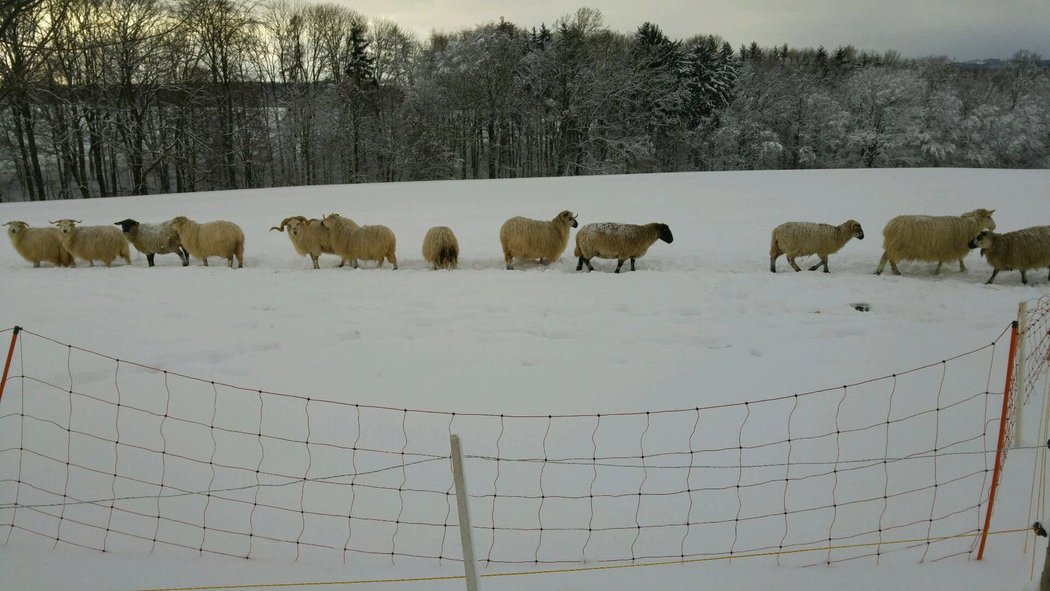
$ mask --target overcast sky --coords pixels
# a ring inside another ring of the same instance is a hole
[[[755,41],[765,47],[787,44],[793,47],[834,47],[851,44],[860,49],[883,51],[892,48],[908,58],[942,54],[961,60],[984,58],[1008,58],[1019,49],[1029,49],[1050,60],[1050,0],[593,0],[571,4],[560,0],[306,0],[310,2],[332,2],[352,8],[370,18],[386,17],[425,39],[432,30],[453,32],[502,18],[527,28],[551,23],[583,6],[600,9],[609,29],[630,33],[645,21],[654,22],[672,39],[683,39],[698,34],[717,34],[737,47]]]

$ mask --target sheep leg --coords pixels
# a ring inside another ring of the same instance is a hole
[[[788,256],[787,259],[792,268],[797,272],[801,272],[801,269],[797,264],[794,257],[793,257]]]
[[[506,270],[513,270],[512,261],[512,254],[509,252],[505,252],[504,256],[505,262],[505,266]]]
[[[154,267],[154,261],[155,253],[148,253],[146,256],[148,263],[148,267]]]
[[[960,272],[965,272],[966,270],[963,259],[959,258],[959,268]]]
[[[1024,270],[1020,270],[1022,281],[1023,284],[1027,285],[1028,283],[1026,276],[1026,271]]]
[[[396,255],[392,253],[386,259],[392,264],[393,268],[393,270],[398,270],[398,265],[396,257]]]
[[[933,273],[933,275],[939,275],[943,264],[943,261],[939,261]]]
[[[824,273],[829,273],[828,264],[828,257],[824,256],[820,260],[817,264],[809,268],[810,271],[814,271],[822,266],[824,267]]]
[[[179,254],[181,260],[184,267],[189,265],[189,256],[188,252],[184,248],[180,247],[178,254]]]
[[[988,281],[987,280],[986,284],[992,284],[999,271],[998,269],[994,269],[992,274]]]
[[[234,268],[234,258],[232,255],[228,257],[228,268]]]
[[[576,269],[576,271],[581,271],[584,263],[584,259],[581,255],[578,259],[578,263]]]
[[[614,272],[615,273],[619,273],[622,266],[626,259],[618,259],[618,264]]]
[[[378,260],[375,268],[378,269],[382,268],[384,263],[384,258],[381,256]]]
[[[319,258],[320,257],[311,255],[312,260],[314,269],[319,269]]]
[[[771,255],[770,260],[770,271],[774,273],[776,273],[776,261],[779,256],[779,254],[775,255]]]
[[[631,266],[631,270],[632,272],[636,270],[635,267],[635,258],[633,257],[630,258]]]
[[[203,260],[203,266],[207,267],[209,266],[207,257],[205,257],[201,260]]]

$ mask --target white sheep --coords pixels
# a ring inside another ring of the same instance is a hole
[[[770,251],[770,271],[776,273],[776,259],[784,253],[790,265],[797,272],[801,270],[794,260],[797,257],[817,254],[821,261],[809,268],[810,272],[822,266],[828,274],[828,256],[837,252],[852,238],[864,240],[864,233],[860,223],[851,219],[837,226],[823,223],[803,222],[786,222],[777,226],[772,232]]]
[[[900,275],[896,262],[904,260],[938,262],[934,275],[939,273],[943,263],[958,260],[960,271],[965,271],[963,259],[969,252],[968,242],[984,229],[995,230],[995,223],[991,216],[995,210],[978,209],[956,216],[901,215],[890,220],[884,228],[884,252],[875,273],[881,274],[886,263],[890,263],[893,274]]]
[[[981,248],[981,253],[994,270],[986,284],[991,284],[1001,270],[1018,270],[1021,275],[1022,283],[1027,285],[1026,270],[1046,267],[1050,268],[1050,226],[1036,226],[1001,234],[997,234],[989,230],[983,231],[968,244],[970,248]]]
[[[229,267],[233,268],[234,257],[238,258],[238,268],[243,268],[244,234],[240,227],[234,223],[227,221],[215,221],[203,223],[198,223],[183,216],[177,216],[170,221],[178,234],[183,246],[192,257],[202,259],[204,266],[208,266],[208,257],[218,256],[227,260]]]
[[[667,224],[659,223],[651,223],[644,225],[627,224],[606,222],[588,224],[579,229],[576,235],[576,246],[573,254],[578,257],[577,271],[582,270],[583,265],[587,264],[588,272],[594,270],[590,262],[592,257],[617,259],[618,263],[614,273],[619,273],[624,262],[629,259],[631,264],[631,271],[635,271],[635,259],[643,256],[651,245],[658,239],[668,243],[673,242],[673,236]]]
[[[314,269],[319,269],[319,257],[322,253],[335,254],[331,244],[330,231],[322,226],[321,219],[314,218],[308,219],[303,216],[292,216],[283,220],[279,226],[270,227],[270,231],[276,230],[283,232],[287,227],[289,239],[299,256],[311,256]]]
[[[507,270],[513,270],[512,262],[513,258],[524,259],[538,259],[541,264],[547,264],[556,260],[562,255],[568,243],[569,229],[577,227],[576,214],[566,210],[561,212],[550,221],[536,220],[519,216],[508,219],[500,228],[500,239]]]
[[[358,268],[358,260],[377,260],[377,268],[382,268],[385,259],[392,263],[394,271],[398,269],[396,254],[396,237],[388,227],[381,225],[358,226],[353,221],[336,214],[332,214],[322,219],[322,226],[330,230],[333,251],[342,259],[341,267],[349,260],[353,268]]]
[[[179,256],[183,266],[189,266],[189,255],[182,246],[178,235],[170,221],[154,224],[142,223],[130,218],[114,223],[120,227],[127,240],[141,253],[146,255],[148,266],[153,268],[155,255],[174,253]]]
[[[422,247],[423,258],[432,265],[432,269],[458,269],[458,258],[459,248],[457,239],[451,228],[444,226],[437,226],[429,229],[425,235]]]
[[[74,259],[79,258],[88,261],[89,266],[94,266],[94,260],[99,260],[109,268],[117,257],[122,257],[129,266],[131,262],[128,243],[121,231],[111,226],[78,226],[79,220],[64,219],[50,222],[58,227],[61,234],[61,241],[62,245]],[[76,267],[75,260],[71,266]]]
[[[39,268],[42,261],[47,261],[56,266],[67,267],[74,265],[73,256],[62,246],[61,241],[62,233],[56,228],[35,228],[22,221],[15,220],[2,224],[8,227],[7,234],[15,250],[26,260],[33,263],[33,268]]]

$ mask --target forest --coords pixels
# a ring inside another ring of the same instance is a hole
[[[1050,68],[1040,55],[1021,49],[1008,60],[990,64],[958,63],[947,57],[906,58],[893,51],[732,45],[711,31],[682,40],[668,38],[656,23],[640,23],[634,32],[610,31],[599,10],[586,7],[531,29],[503,20],[421,39],[391,20],[375,19],[336,4],[242,0],[6,0],[0,10],[0,201],[43,200],[321,184],[694,171],[878,167],[1050,168]]]

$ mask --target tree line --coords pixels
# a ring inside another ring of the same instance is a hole
[[[945,58],[905,59],[894,52],[872,53],[849,46],[834,49],[745,46],[735,48],[714,34],[673,41],[651,22],[628,34],[608,30],[598,9],[583,8],[537,29],[502,21],[420,40],[390,20],[372,19],[338,5],[236,0],[7,0],[0,9],[0,200],[35,200],[335,183],[554,176],[679,171],[911,166],[1050,167],[1050,72],[1039,56],[1023,50],[997,68],[966,68]]]

